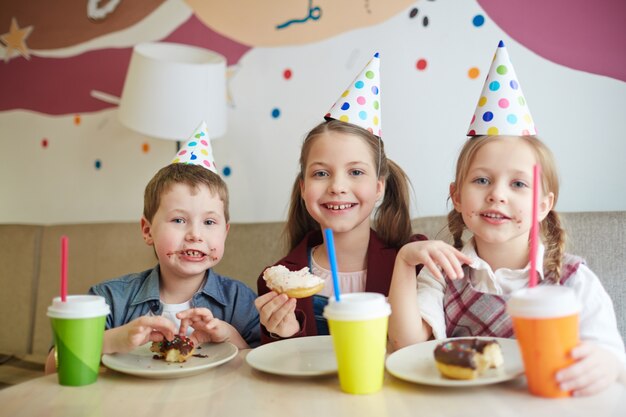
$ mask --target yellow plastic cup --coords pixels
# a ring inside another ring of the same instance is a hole
[[[580,307],[573,290],[562,286],[543,285],[518,291],[512,295],[507,304],[507,312],[511,315],[515,334],[522,356],[529,390],[533,395],[552,398],[569,397],[571,392],[561,390],[556,379],[556,372],[574,363],[570,355],[571,350],[579,344],[579,313]]]
[[[388,318],[391,312],[389,305],[382,294],[372,293],[353,293],[342,295],[339,303],[332,298],[324,310],[324,316],[328,321],[338,365],[338,372],[341,389],[345,392],[352,394],[369,394],[379,391],[382,387],[384,376],[384,366],[386,350]]]

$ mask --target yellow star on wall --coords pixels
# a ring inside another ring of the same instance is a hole
[[[26,45],[25,41],[33,29],[33,26],[23,27],[25,28],[19,28],[16,18],[13,16],[9,32],[4,34],[0,35],[0,41],[6,46],[4,60],[7,63],[11,58],[13,51],[17,51],[21,55],[27,59],[30,58],[28,47]]]

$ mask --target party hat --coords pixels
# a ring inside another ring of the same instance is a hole
[[[171,163],[180,163],[200,165],[216,173],[217,175],[217,170],[208,133],[206,122],[202,121],[188,140],[181,149],[177,152],[176,156]]]
[[[504,43],[500,41],[494,57],[473,117],[468,130],[467,136],[489,135],[510,135],[514,136],[535,135],[536,129],[521,88]]]
[[[375,53],[373,57],[361,72],[347,88],[325,116],[326,120],[334,119],[359,126],[369,131],[378,137],[382,136],[381,126],[380,103],[380,62],[379,53]]]

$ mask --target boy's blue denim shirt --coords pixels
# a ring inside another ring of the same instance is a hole
[[[256,295],[251,289],[241,282],[220,275],[208,269],[204,286],[194,295],[190,301],[192,307],[204,307],[209,309],[214,317],[229,323],[237,330],[250,347],[257,347],[260,343],[260,331],[259,316],[254,304]],[[153,268],[139,273],[130,274],[95,285],[88,290],[90,294],[103,296],[110,307],[111,311],[106,320],[106,330],[124,325],[141,316],[147,315],[151,312],[155,315],[160,315],[162,311],[159,294],[159,264]]]

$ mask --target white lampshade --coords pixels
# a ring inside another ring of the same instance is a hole
[[[139,43],[134,48],[120,101],[118,116],[120,122],[129,128],[149,136],[165,139],[181,141],[187,139],[202,120],[206,121],[210,138],[217,138],[226,132],[226,61],[224,56],[202,48],[180,44],[159,42]]]

